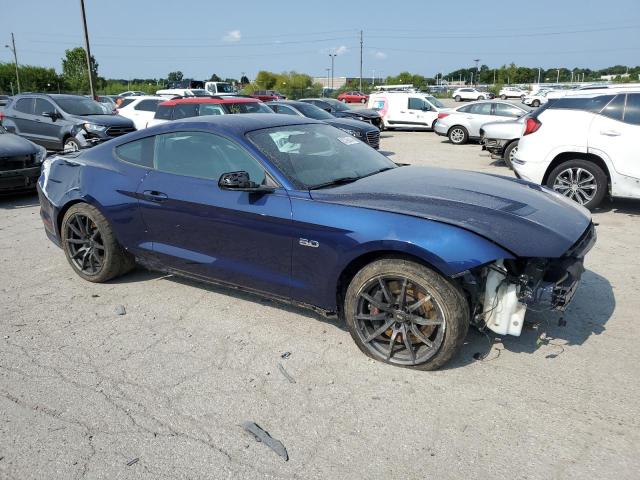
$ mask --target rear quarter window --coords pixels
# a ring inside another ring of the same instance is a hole
[[[152,112],[155,112],[159,103],[162,101],[160,100],[154,100],[148,99],[150,100],[143,100],[138,103],[134,108],[136,110]]]
[[[156,137],[152,136],[123,144],[115,147],[115,152],[118,159],[125,162],[148,168],[153,168],[154,138]]]
[[[154,118],[157,119],[170,120],[171,118],[172,111],[173,107],[171,106],[163,106],[159,105],[157,109]]]
[[[548,108],[551,109],[557,109],[580,110],[599,113],[614,97],[614,95],[602,95],[602,96],[582,98],[584,97],[563,97],[551,102]]]

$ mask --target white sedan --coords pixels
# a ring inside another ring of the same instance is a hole
[[[157,96],[145,96],[139,96],[125,97],[122,102],[118,107],[117,110],[120,115],[133,121],[136,128],[138,130],[145,128],[148,122],[153,119],[158,105],[167,99]]]
[[[520,107],[507,102],[497,101],[480,101],[459,107],[448,113],[440,113],[436,122],[434,130],[438,135],[447,136],[452,143],[458,145],[465,144],[471,139],[476,140],[480,138],[480,129],[483,124],[502,120],[506,121],[516,119],[529,112]]]

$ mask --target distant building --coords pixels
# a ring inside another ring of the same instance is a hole
[[[321,84],[323,87],[327,88],[340,89],[349,82],[351,82],[357,85],[359,81],[359,77],[333,77],[333,88],[331,85],[331,76],[327,77],[326,75],[321,77],[313,77],[313,82]],[[384,83],[382,78],[376,78],[374,83],[372,77],[362,77],[362,84],[373,84],[371,83],[379,84]]]
[[[609,81],[611,81],[615,79],[616,77],[625,78],[629,78],[630,75],[627,73],[623,73],[625,74],[604,75],[603,74],[600,78],[600,80]]]

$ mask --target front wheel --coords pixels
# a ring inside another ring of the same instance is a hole
[[[484,100],[487,99],[483,96],[479,96],[477,100]]]
[[[457,145],[461,145],[467,143],[468,139],[468,132],[464,127],[460,126],[455,126],[450,129],[448,135],[449,139],[453,144]]]
[[[607,179],[606,175],[600,167],[594,163],[590,161],[579,159],[567,161],[557,166],[550,174],[547,181],[547,186],[559,193],[591,210],[597,207],[605,197],[607,189]]]
[[[499,97],[503,100],[506,100],[507,96],[506,98],[506,95],[503,94]]]
[[[385,258],[369,264],[356,273],[347,290],[344,305],[345,319],[351,335],[358,347],[371,358],[394,365],[424,370],[434,370],[446,364],[459,350],[467,333],[469,322],[469,312],[468,303],[460,289],[442,276],[424,265],[400,258]]]
[[[78,275],[88,281],[99,283],[107,281],[125,273],[135,266],[134,258],[119,245],[108,222],[98,209],[85,203],[79,203],[70,207],[63,219],[61,228],[62,246],[68,261]]]
[[[70,137],[65,140],[63,147],[63,151],[66,152],[74,152],[80,150],[80,145],[78,141],[74,138]]]
[[[540,101],[538,100],[534,100],[532,103],[532,107],[535,107],[536,108],[540,106]]]
[[[454,98],[454,99],[456,102],[460,102],[461,100],[461,96],[457,95]]]
[[[344,98],[341,100],[343,101],[341,102],[346,104],[347,103],[347,99],[345,98]]]
[[[365,104],[366,103],[366,99],[361,99],[360,102],[361,104]]]

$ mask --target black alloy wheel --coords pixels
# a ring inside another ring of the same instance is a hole
[[[80,213],[71,216],[66,223],[65,242],[66,242],[70,260],[79,271],[86,275],[95,275],[103,268],[105,259],[105,247],[100,231],[94,221],[87,216]]]

